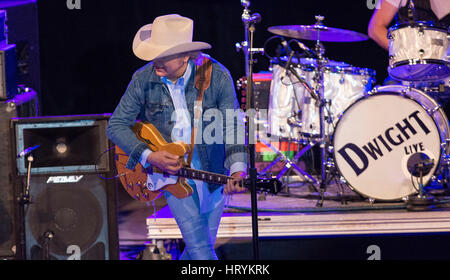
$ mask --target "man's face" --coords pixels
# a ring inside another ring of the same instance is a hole
[[[181,56],[171,56],[159,59],[155,59],[153,63],[154,63],[154,68],[157,76],[166,77],[171,80],[177,79],[183,75],[187,66],[187,63],[190,57],[186,56]]]

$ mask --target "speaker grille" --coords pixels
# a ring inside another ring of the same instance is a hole
[[[50,232],[54,233],[54,238],[49,242],[50,252],[60,255],[66,254],[67,248],[71,245],[76,245],[80,247],[81,251],[85,251],[94,244],[98,237],[103,226],[102,207],[99,200],[87,189],[91,186],[75,186],[71,184],[68,186],[62,186],[56,185],[50,186],[41,192],[34,200],[30,210],[29,225],[30,230],[33,237],[42,247],[45,241],[43,237],[46,232]]]
[[[27,258],[44,259],[43,250],[47,250],[52,257],[59,259],[64,259],[68,257],[68,247],[75,245],[80,249],[81,256],[90,252],[90,257],[94,259],[101,259],[108,255],[107,249],[108,239],[108,209],[106,193],[106,186],[104,180],[95,175],[58,176],[33,176],[31,182],[31,203],[25,217]],[[104,251],[92,249],[99,246],[106,249]],[[48,233],[52,233],[52,238],[46,238]],[[97,251],[97,254],[92,253]]]

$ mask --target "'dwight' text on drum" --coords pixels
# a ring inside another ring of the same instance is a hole
[[[341,155],[356,174],[358,176],[364,172],[369,167],[369,159],[377,160],[395,149],[404,149],[405,153],[408,154],[416,152],[425,149],[423,143],[418,142],[411,145],[412,141],[415,140],[420,141],[420,131],[423,131],[426,135],[430,133],[430,129],[426,125],[421,119],[419,111],[415,111],[402,120],[387,128],[385,130],[361,147],[353,143],[348,143],[338,148],[337,152]],[[399,147],[408,140],[411,140],[409,145],[403,147]]]

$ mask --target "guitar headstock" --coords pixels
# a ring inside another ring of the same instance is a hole
[[[268,192],[272,194],[277,194],[281,191],[282,187],[282,185],[281,181],[275,178],[257,178],[256,181],[256,190],[259,191],[263,191]],[[244,180],[244,186],[247,188],[251,188],[250,183],[251,183],[249,178],[248,178]]]

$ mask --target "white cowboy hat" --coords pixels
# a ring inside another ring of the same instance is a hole
[[[193,32],[193,22],[190,18],[183,17],[177,14],[170,14],[157,17],[152,24],[147,24],[139,29],[134,38],[132,47],[135,55],[139,58],[146,61],[151,61],[157,58],[161,58],[181,53],[206,49],[210,49],[212,45],[202,42],[192,42]]]

